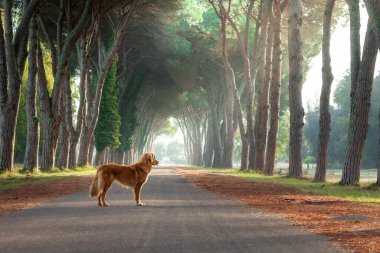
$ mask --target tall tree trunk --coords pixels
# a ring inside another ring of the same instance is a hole
[[[16,124],[18,114],[20,93],[21,83],[21,79],[14,50],[12,41],[13,39],[12,14],[12,1],[8,0],[4,0],[4,24],[5,34],[1,26],[0,33],[1,37],[0,42],[1,51],[0,54],[2,66],[1,67],[1,81],[2,99],[6,98],[6,102],[2,107],[0,111],[0,171],[6,170],[13,171],[14,147]],[[7,89],[7,80],[9,85]],[[5,36],[3,38],[3,32]]]
[[[331,22],[332,16],[335,0],[327,0],[325,8],[323,23],[322,59],[323,64],[322,69],[322,87],[320,99],[320,117],[319,121],[320,129],[318,146],[317,161],[316,172],[314,178],[314,182],[324,182],[326,179],[326,174],[328,158],[328,145],[330,132],[330,128],[331,118],[329,109],[330,105],[330,99],[331,85],[333,81],[333,76],[331,68],[330,45],[330,38]]]
[[[302,9],[300,0],[291,0],[288,5],[288,34],[289,68],[289,96],[290,118],[290,129],[289,152],[289,176],[294,177],[302,177],[302,131],[304,123],[303,122],[304,112],[302,104],[302,51],[301,47],[302,43],[300,30],[302,23]]]
[[[223,61],[225,78],[226,92],[225,108],[226,118],[226,132],[223,156],[224,160],[223,167],[228,168],[232,168],[233,164],[233,159],[234,139],[235,133],[233,125],[234,113],[234,106],[236,106],[236,102],[234,98],[234,87],[236,87],[235,80],[234,72],[228,60],[226,44],[227,43],[226,32],[226,15],[221,11],[221,23],[222,45],[222,57]]]
[[[343,185],[359,184],[360,176],[360,165],[365,142],[368,130],[368,118],[370,107],[371,93],[373,82],[374,70],[378,48],[377,49],[376,38],[371,21],[369,21],[368,24],[366,36],[363,49],[363,54],[358,77],[358,82],[356,86],[355,91],[352,95],[350,120],[348,134],[348,145],[344,165],[342,177],[340,183]]]
[[[203,166],[207,167],[211,167],[212,163],[213,155],[213,139],[212,118],[209,112],[207,119],[208,123],[207,124],[207,129],[205,133],[206,135],[204,139],[205,139],[204,149],[203,158],[203,163],[202,161]]]
[[[88,157],[88,161],[89,165],[93,165],[93,154],[95,147],[95,140],[93,136],[92,135],[90,142]]]
[[[281,25],[282,15],[280,7],[280,0],[275,0],[274,5],[274,12],[275,16],[274,21],[274,34],[272,62],[272,75],[270,91],[270,118],[268,138],[266,152],[266,158],[264,171],[265,175],[273,175],[276,152],[277,139],[278,135],[279,117],[280,102],[281,80],[281,64],[282,60],[281,37]]]
[[[257,59],[255,61],[253,68],[253,72],[257,71],[255,83],[256,87],[258,87],[258,93],[260,94],[263,87],[264,80],[266,56],[266,52],[268,37],[268,22],[272,4],[273,0],[262,0],[260,7],[261,18],[260,31],[260,38],[257,55]],[[251,127],[255,130],[253,130],[253,136],[251,139],[250,151],[249,156],[249,163],[248,167],[251,169],[257,169],[257,141],[258,115],[261,109],[260,110],[261,99],[259,95],[258,101],[258,105],[256,109],[256,118],[255,125]]]
[[[85,126],[82,130],[82,132],[80,140],[80,145],[78,159],[78,166],[84,166],[88,164],[89,164],[89,152],[91,139],[91,135],[87,132],[89,132],[89,129],[86,127]]]
[[[378,130],[379,134],[379,139],[378,144],[379,142],[378,155],[378,163],[377,180],[376,185],[380,187],[380,107],[379,110],[379,132]]]
[[[86,56],[87,51],[86,48],[86,42],[85,35],[83,35],[80,40],[78,51],[78,57],[80,68],[80,77],[79,92],[80,97],[78,110],[76,124],[76,128],[74,128],[73,120],[72,103],[72,94],[70,85],[70,78],[68,74],[68,81],[69,85],[65,85],[65,100],[66,104],[65,111],[65,117],[68,129],[70,133],[70,141],[69,162],[68,167],[71,169],[76,166],[77,158],[77,153],[76,151],[78,142],[82,131],[83,123],[83,119],[85,116],[86,108],[86,81],[88,73],[88,60]]]
[[[211,83],[208,78],[207,73],[205,73],[204,76],[207,83],[206,87],[208,98],[208,103],[210,108],[209,123],[209,127],[211,127],[210,133],[211,131],[212,145],[213,152],[212,164],[209,166],[216,167],[222,167],[222,148],[221,131],[220,122],[218,114],[218,111],[220,111],[217,92],[216,88],[211,86]]]
[[[374,27],[377,32],[376,37],[379,39],[378,37],[380,32],[380,1],[378,0],[364,0],[366,6],[367,12],[369,16],[372,23],[373,23]],[[380,43],[380,41],[378,40],[378,43]]]
[[[68,160],[68,168],[71,169],[75,168],[76,164],[77,152],[76,148],[77,150],[78,139],[77,141],[73,141],[73,139],[70,134],[70,140]]]
[[[63,19],[62,21],[63,10],[61,8],[60,15],[57,27],[57,46],[58,58],[57,67],[55,71],[53,90],[51,96],[49,95],[41,50],[39,50],[39,55],[38,59],[39,69],[38,77],[39,81],[41,115],[43,130],[43,139],[40,168],[44,170],[49,170],[54,167],[55,160],[54,162],[60,123],[61,123],[61,111],[62,105],[61,101],[62,93],[66,79],[68,60],[77,41],[82,33],[84,28],[90,19],[89,18],[91,7],[91,0],[86,0],[81,15],[72,30],[69,26],[70,33],[68,31],[63,44],[61,31]],[[63,0],[61,0],[61,7],[63,6]],[[52,66],[54,71],[54,66]]]
[[[36,86],[37,64],[37,27],[36,20],[32,19],[30,26],[29,33],[29,47],[28,70],[28,77],[26,93],[26,106],[27,128],[27,139],[24,162],[24,169],[31,171],[38,167],[39,133],[39,126],[36,109]]]
[[[360,68],[361,56],[360,33],[360,11],[359,0],[346,0],[349,6],[350,26],[350,38],[351,60],[351,93],[350,95],[352,100],[354,95],[358,81],[358,76]],[[352,104],[351,109],[352,111]]]
[[[57,163],[57,167],[61,169],[67,168],[68,166],[68,160],[70,141],[70,136],[68,130],[67,131],[65,120],[63,120],[61,125],[60,128],[59,138],[60,140],[60,151]]]
[[[224,62],[227,62],[227,69],[230,73],[229,75],[234,93],[235,108],[235,112],[236,120],[239,126],[241,141],[241,162],[240,169],[244,170],[248,168],[249,139],[254,138],[252,134],[253,122],[253,106],[254,92],[251,73],[251,69],[248,48],[250,20],[251,15],[254,5],[254,1],[250,1],[246,15],[245,30],[243,39],[240,35],[238,27],[234,21],[224,7],[223,4],[220,4],[221,13],[228,19],[230,24],[235,32],[239,42],[239,47],[244,67],[244,84],[243,89],[245,89],[247,94],[247,131],[246,131],[243,118],[243,113],[242,106],[240,100],[241,95],[237,87],[234,74],[232,69],[228,61],[227,55],[225,57]],[[257,40],[257,37],[254,38]]]
[[[40,168],[43,170],[49,170],[53,168],[55,164],[55,156],[60,126],[60,117],[57,112],[52,110],[50,97],[49,96],[45,71],[43,60],[42,50],[39,45],[37,54],[38,72],[38,86],[39,102],[41,114],[42,134],[42,148],[40,160]]]
[[[104,149],[104,150],[100,152],[96,152],[94,165],[97,166],[99,166],[103,164],[104,162],[104,157],[106,149]]]
[[[40,161],[40,166],[41,170],[45,171],[50,170],[55,166],[55,157],[57,145],[57,142],[59,134],[59,126],[49,123],[49,119],[47,118],[42,118],[42,130],[43,128],[42,135],[42,145]]]
[[[268,106],[269,87],[271,79],[272,53],[273,45],[273,18],[272,18],[268,29],[268,33],[266,47],[265,60],[264,79],[261,87],[258,101],[258,105],[256,113],[255,130],[256,156],[256,168],[259,172],[264,170],[265,154],[265,150],[267,141],[268,121],[268,114],[269,104]]]

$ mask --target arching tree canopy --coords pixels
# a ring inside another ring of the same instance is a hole
[[[365,149],[364,164],[374,165],[367,156],[376,144],[363,145],[368,133],[374,134],[375,130],[367,122],[374,124],[373,116],[370,112],[370,101],[378,44],[378,11],[372,2],[364,1],[370,16],[364,45],[360,45],[359,26],[360,22],[358,1],[227,0],[114,0],[106,1],[92,0],[14,1],[4,0],[0,6],[2,12],[0,32],[0,170],[12,170],[14,161],[24,162],[24,157],[39,157],[38,165],[34,158],[23,167],[30,169],[37,167],[50,171],[56,164],[72,168],[92,163],[94,147],[98,153],[107,151],[100,162],[113,161],[123,163],[131,162],[147,150],[152,150],[156,137],[164,132],[173,132],[174,124],[184,135],[184,153],[189,164],[219,167],[231,167],[237,164],[243,169],[250,169],[272,175],[276,160],[281,159],[289,163],[289,176],[302,177],[302,156],[318,156],[318,168],[323,167],[318,181],[322,181],[329,163],[345,163],[342,184],[358,183],[362,154]],[[329,65],[330,35],[338,21],[347,11],[351,29],[351,55],[350,88],[343,81],[335,92],[336,107],[332,107],[329,98],[332,79],[326,79]],[[320,108],[312,108],[306,115],[305,130],[301,90],[313,59],[323,48],[325,79]],[[315,136],[317,120],[321,126],[321,134],[318,141]],[[347,137],[338,134],[345,126],[349,129]],[[317,152],[316,143],[321,143],[322,150],[327,152]],[[328,140],[331,128],[331,140],[338,142],[339,147]],[[348,90],[350,97],[340,94]],[[330,113],[334,127],[330,127]]]

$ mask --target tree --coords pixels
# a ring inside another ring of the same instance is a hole
[[[95,91],[92,108],[87,111],[86,119],[84,120],[81,135],[78,162],[78,166],[86,166],[89,162],[89,155],[90,151],[89,149],[92,136],[95,130],[99,114],[99,109],[105,80],[109,69],[116,56],[118,50],[121,44],[128,24],[136,8],[138,0],[134,0],[123,8],[118,19],[117,25],[112,32],[112,45],[107,51],[103,39],[100,35],[98,38],[98,60],[95,68],[98,72],[95,87]],[[97,27],[97,33],[99,34],[101,27]],[[102,18],[108,17],[106,16]]]
[[[111,66],[107,74],[105,81],[104,88],[101,100],[99,111],[99,118],[94,132],[95,142],[95,146],[98,153],[102,153],[107,147],[112,148],[117,148],[120,144],[119,138],[120,136],[119,130],[121,123],[121,119],[118,113],[118,96],[119,92],[116,83],[116,60]]]
[[[25,152],[24,165],[24,169],[31,171],[33,169],[38,167],[38,161],[39,139],[39,125],[37,116],[36,103],[36,86],[37,64],[37,22],[35,18],[33,18],[30,25],[29,32],[28,74],[27,88],[26,91],[26,106],[27,128],[27,140]]]
[[[281,28],[282,12],[285,8],[287,6],[287,2],[283,2],[281,5],[279,0],[275,0],[273,10],[274,8],[274,22],[273,27],[274,39],[273,43],[272,70],[271,76],[272,76],[270,87],[270,126],[268,136],[266,151],[266,156],[264,172],[267,175],[273,175],[277,144],[279,123],[279,113],[281,85],[281,66],[282,62],[281,35]]]
[[[350,120],[348,134],[348,143],[342,176],[340,183],[343,185],[359,184],[360,176],[360,166],[366,138],[368,130],[368,118],[370,107],[371,92],[373,83],[374,69],[376,61],[377,52],[376,35],[371,21],[369,21],[363,50],[363,54],[357,79],[357,84],[355,84],[351,91],[351,105]],[[351,72],[351,78],[354,78]]]
[[[255,169],[262,171],[264,170],[265,152],[267,137],[268,111],[269,106],[268,103],[268,96],[271,74],[273,39],[273,17],[272,12],[273,0],[266,0],[264,8],[265,8],[263,22],[261,27],[262,31],[261,55],[258,72],[256,82],[259,89],[258,103],[256,111],[255,122],[255,144],[256,142],[255,151]]]
[[[289,22],[288,33],[289,69],[289,98],[290,120],[290,129],[289,152],[289,176],[296,177],[302,177],[302,133],[304,112],[302,104],[302,98],[301,94],[302,86],[302,43],[300,31],[300,28],[302,24],[302,19],[301,4],[300,0],[296,0],[292,1],[289,1],[288,10],[288,24]]]
[[[314,178],[314,182],[324,182],[326,179],[326,173],[328,157],[328,145],[330,134],[330,129],[331,117],[329,109],[330,105],[330,99],[331,85],[333,81],[333,76],[331,68],[330,46],[330,42],[331,22],[332,16],[335,0],[327,0],[324,14],[323,27],[322,57],[323,64],[322,69],[322,89],[320,99],[320,115],[319,124],[320,126],[319,141],[317,159],[317,163],[316,172]]]
[[[4,0],[4,29],[2,20],[0,20],[0,144],[0,171],[6,170],[13,171],[14,147],[16,124],[18,114],[21,84],[21,77],[23,73],[27,54],[26,45],[29,23],[37,7],[39,0],[30,1],[28,5],[24,1],[23,16],[18,26],[15,30],[15,36],[13,37],[14,28],[12,23],[13,19],[12,10],[12,0]]]
[[[44,170],[49,170],[53,168],[55,164],[55,156],[61,120],[62,102],[62,95],[65,84],[70,85],[65,79],[65,75],[68,70],[68,60],[72,52],[74,47],[82,32],[90,20],[91,0],[86,0],[82,10],[77,18],[78,20],[73,28],[71,26],[70,19],[67,23],[68,27],[66,31],[67,35],[63,41],[64,26],[63,25],[63,19],[66,14],[66,18],[72,18],[72,13],[66,13],[65,14],[64,1],[60,0],[60,11],[57,23],[57,41],[56,46],[52,43],[52,39],[48,37],[47,33],[44,34],[49,42],[49,47],[51,51],[52,59],[52,67],[54,75],[54,83],[52,93],[50,96],[47,87],[46,75],[41,48],[39,51],[38,56],[39,71],[38,75],[39,89],[39,96],[41,112],[42,134],[42,146],[40,167]],[[40,25],[44,27],[44,22],[41,18]]]

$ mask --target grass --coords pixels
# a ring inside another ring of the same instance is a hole
[[[0,191],[10,189],[16,189],[28,184],[42,183],[46,183],[53,180],[62,179],[67,179],[80,176],[90,176],[95,174],[95,168],[91,166],[79,167],[71,170],[65,169],[66,170],[54,169],[48,172],[44,172],[37,170],[32,171],[34,172],[25,172],[20,169],[20,167],[16,166],[13,172],[6,172],[0,173]]]
[[[236,169],[215,169],[190,166],[189,168],[201,170],[206,170],[210,172],[231,176],[242,178],[258,182],[271,183],[297,189],[304,192],[327,196],[336,197],[347,200],[365,203],[380,204],[380,188],[368,183],[361,183],[360,186],[342,186],[337,183],[333,183],[329,182],[325,183],[313,183],[311,179],[297,179],[284,176],[276,175],[270,177],[259,173],[244,171],[240,171]]]

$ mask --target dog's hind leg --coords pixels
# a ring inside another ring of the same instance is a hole
[[[102,206],[101,198],[101,194],[99,194],[98,199],[98,206]]]
[[[136,204],[137,206],[141,206],[145,205],[144,203],[140,202],[140,195],[141,189],[143,185],[143,183],[141,184],[137,184],[135,187],[134,191]]]
[[[112,184],[112,181],[108,181],[110,182],[106,183],[101,194],[100,195],[100,199],[103,206],[110,206],[109,204],[105,202],[105,197]]]

